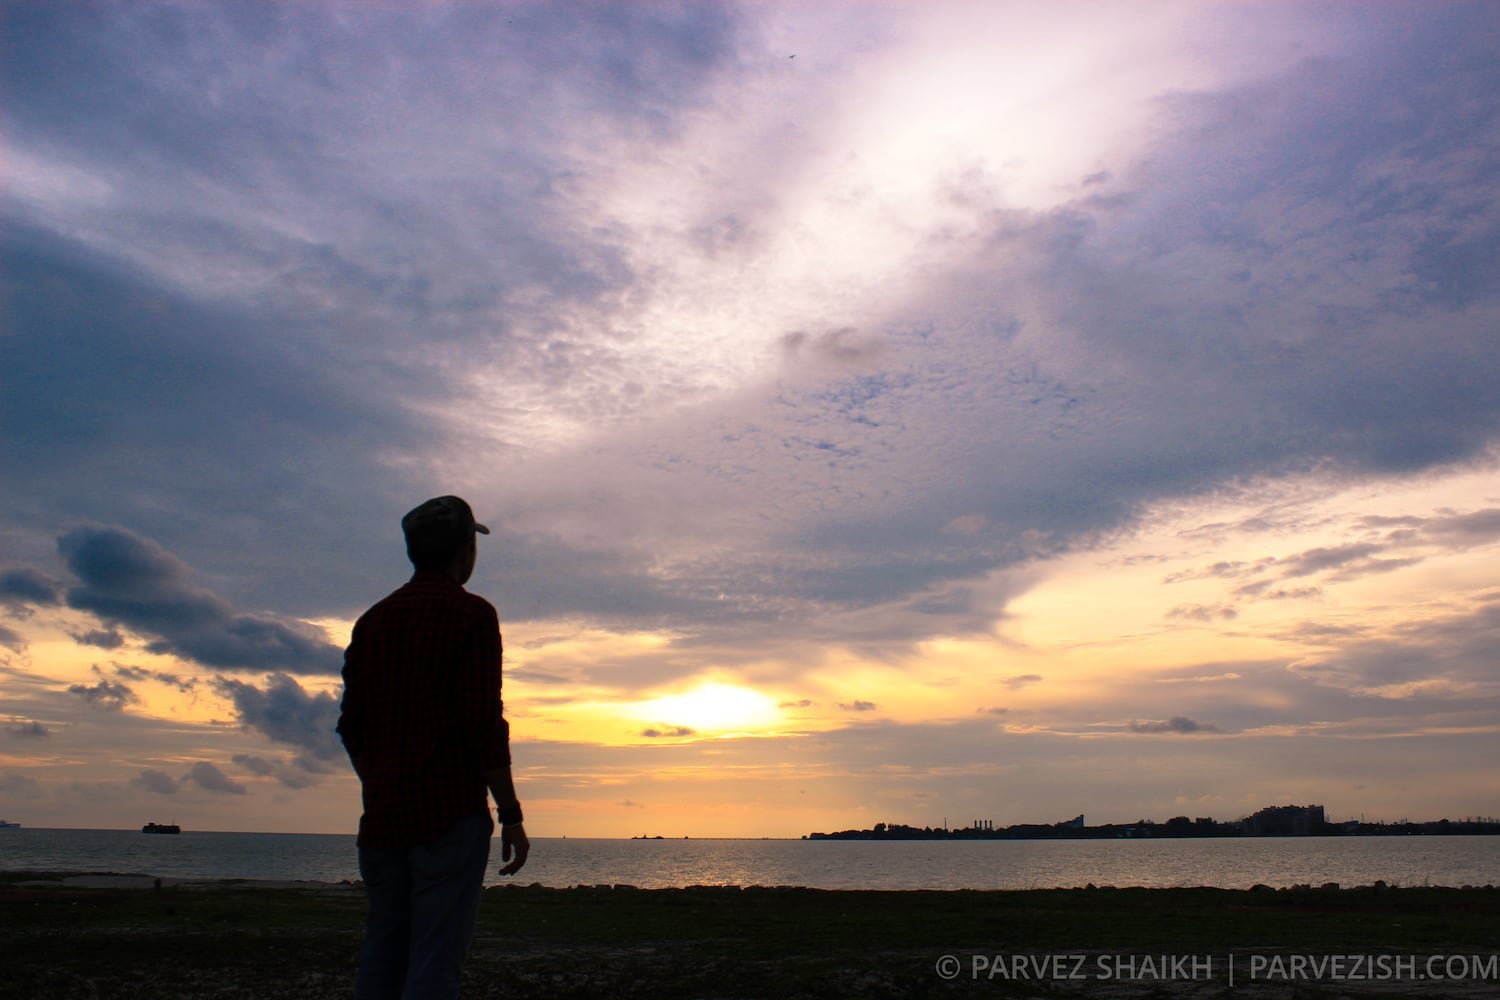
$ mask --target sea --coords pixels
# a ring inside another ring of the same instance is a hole
[[[644,888],[719,885],[800,886],[834,890],[1003,890],[1106,886],[1247,888],[1259,884],[1280,888],[1302,884],[1453,886],[1500,884],[1500,836],[1382,836],[1376,837],[1017,841],[859,841],[768,839],[609,839],[535,838],[525,870],[512,877],[499,877],[499,841],[493,841],[490,885],[511,882],[557,887],[624,884]],[[339,882],[359,879],[354,837],[345,835],[201,832],[154,836],[135,831],[25,828],[0,830],[0,871],[63,871],[79,873],[128,873],[177,878]]]

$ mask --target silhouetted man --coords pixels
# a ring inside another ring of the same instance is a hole
[[[520,870],[530,849],[511,775],[508,728],[501,702],[501,638],[496,610],[489,602],[464,590],[476,561],[476,533],[488,534],[462,499],[444,495],[421,504],[402,519],[408,555],[416,570],[409,582],[369,609],[357,622],[345,657],[342,712],[337,728],[362,784],[363,812],[359,823],[358,855],[370,907],[356,984],[357,999],[456,997],[460,970],[477,917],[493,827],[486,793],[494,795],[501,827],[503,876]]]

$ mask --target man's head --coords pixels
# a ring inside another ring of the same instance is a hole
[[[456,566],[460,556],[467,556],[467,571],[472,571],[475,533],[489,534],[489,528],[476,522],[468,504],[459,497],[449,495],[430,499],[407,513],[402,520],[408,556],[415,568],[421,570],[447,571]],[[466,571],[459,583],[466,582],[468,575]]]

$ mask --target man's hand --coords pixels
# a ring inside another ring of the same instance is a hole
[[[519,871],[525,864],[529,851],[529,840],[522,824],[502,825],[501,836],[502,860],[508,863],[499,869],[499,875],[510,875]]]

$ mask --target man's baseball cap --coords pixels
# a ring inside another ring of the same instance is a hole
[[[490,534],[489,528],[475,521],[471,508],[464,500],[456,496],[448,495],[430,499],[407,513],[401,521],[408,549],[414,552],[441,553],[455,548],[466,541],[474,533]]]

